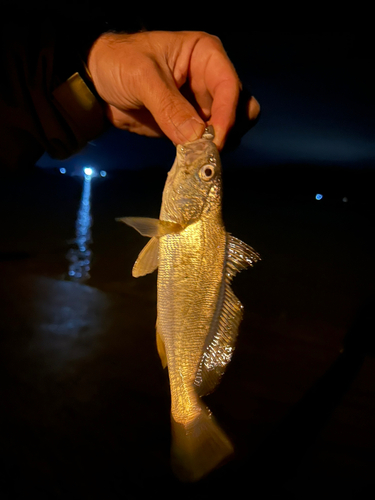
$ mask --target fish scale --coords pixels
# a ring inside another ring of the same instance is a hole
[[[225,231],[221,213],[222,195],[221,164],[219,154],[213,140],[213,130],[210,126],[200,140],[177,146],[175,161],[169,173],[164,187],[160,219],[129,217],[119,219],[137,230],[142,234],[151,238],[139,255],[133,267],[133,277],[143,276],[158,268],[157,331],[157,347],[163,366],[168,368],[171,396],[172,466],[176,475],[183,481],[196,481],[233,455],[233,446],[201,398],[215,389],[232,357],[244,307],[232,291],[230,284],[236,274],[259,260],[259,255],[250,247]]]
[[[168,235],[160,240],[160,255],[158,277],[158,300],[162,306],[158,309],[158,325],[166,350],[171,383],[172,403],[172,416],[176,422],[188,421],[184,414],[188,412],[185,407],[175,409],[173,405],[174,394],[181,388],[175,387],[175,383],[185,385],[189,387],[193,385],[216,306],[216,298],[221,284],[225,250],[225,232],[222,230],[208,239],[204,237],[206,224],[202,221],[191,225],[178,235]],[[213,269],[211,264],[213,252],[222,246],[221,264]],[[182,373],[182,380],[175,376],[175,372]],[[181,279],[187,273],[187,279]]]

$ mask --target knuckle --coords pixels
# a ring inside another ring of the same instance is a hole
[[[160,119],[167,122],[173,122],[181,113],[180,108],[173,97],[168,91],[158,94],[158,110]]]
[[[201,37],[202,41],[213,48],[218,49],[222,52],[224,50],[223,45],[219,37],[215,35],[207,33],[208,32],[199,32]]]

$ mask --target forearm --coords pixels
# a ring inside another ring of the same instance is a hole
[[[104,130],[107,124],[102,104],[86,74],[84,58],[96,36],[100,36],[100,27],[83,26],[79,32],[77,25],[73,25],[53,13],[32,15],[30,13],[25,17],[16,16],[15,21],[3,18],[1,29],[0,68],[0,163],[2,167],[15,168],[34,163],[44,151],[57,158],[65,158],[77,151]]]

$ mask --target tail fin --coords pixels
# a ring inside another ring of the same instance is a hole
[[[192,482],[200,479],[231,456],[234,452],[233,447],[229,439],[210,413],[208,409],[202,406],[202,410],[192,423],[185,425],[178,423],[172,418],[172,448],[171,453],[172,467],[175,474],[181,481]]]

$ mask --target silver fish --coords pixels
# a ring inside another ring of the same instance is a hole
[[[208,127],[200,140],[177,146],[176,159],[168,175],[163,193],[160,219],[129,217],[118,219],[133,227],[143,235],[151,238],[139,255],[133,267],[133,276],[138,277],[152,272],[158,267],[157,347],[163,366],[168,366],[171,393],[172,465],[177,476],[183,481],[197,481],[233,454],[233,445],[200,398],[215,390],[232,356],[243,311],[243,306],[232,291],[230,284],[235,274],[261,259],[252,248],[226,232],[222,219],[222,181],[220,155],[212,140],[214,136],[212,127]]]

